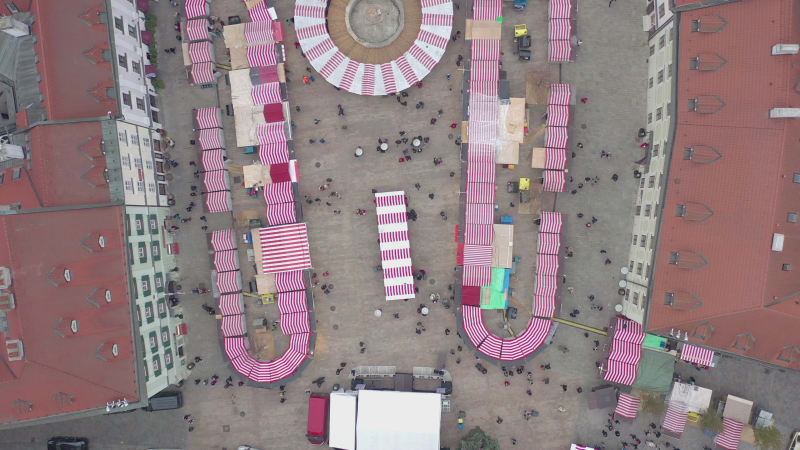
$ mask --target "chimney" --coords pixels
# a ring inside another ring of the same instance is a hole
[[[800,108],[772,108],[769,113],[769,118],[800,118]]]
[[[4,16],[0,18],[0,30],[14,37],[21,37],[26,36],[30,34],[29,26],[17,20],[10,16]]]
[[[797,54],[800,50],[800,44],[775,44],[771,50],[771,55],[775,56],[780,55],[793,55]]]

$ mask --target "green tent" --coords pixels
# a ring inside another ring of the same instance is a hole
[[[633,387],[642,390],[656,392],[662,394],[667,394],[671,386],[675,363],[675,357],[665,352],[650,349],[646,347],[642,347],[641,354],[641,358],[638,365],[637,374]]]
[[[509,269],[501,268],[492,268],[492,280],[490,285],[485,287],[481,287],[481,309],[507,309],[508,301],[508,281],[510,274]]]

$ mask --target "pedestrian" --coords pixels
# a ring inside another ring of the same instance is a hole
[[[566,384],[562,384],[561,387],[563,392],[567,392],[568,386]]]
[[[206,225],[202,225],[204,226],[201,226],[202,231],[206,231],[208,230],[208,226]]]
[[[453,129],[457,128],[457,124],[458,123],[454,122],[452,123],[451,123],[450,127]]]
[[[300,112],[301,110],[301,106],[297,105],[295,108],[297,112]]]
[[[618,176],[616,173],[614,173],[611,178],[614,182],[617,182],[619,177]]]
[[[337,105],[338,111],[338,116],[343,116],[345,115],[344,110],[341,104],[339,104]]]
[[[501,424],[503,421],[502,417],[498,416],[496,420],[497,424]]]
[[[451,80],[451,74],[447,73],[446,75],[446,79],[449,80]]]
[[[420,183],[415,183],[414,186],[417,190],[420,190],[421,186]]]
[[[434,193],[431,193],[428,195],[429,199],[433,200],[435,197]]]
[[[587,104],[588,98],[589,97],[584,97],[580,99],[581,102],[585,104],[586,102]]]
[[[203,215],[204,216],[200,216],[199,219],[204,222],[207,222],[207,217]]]

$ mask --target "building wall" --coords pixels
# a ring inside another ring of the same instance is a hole
[[[159,187],[159,183],[165,184],[163,157],[160,153],[155,153],[153,139],[158,139],[149,128],[144,127],[117,120],[116,124],[119,143],[119,152],[125,203],[129,205],[167,206],[166,186]]]
[[[141,42],[141,31],[145,29],[145,15],[137,10],[133,0],[111,0],[110,19],[114,34],[115,64],[117,64],[119,92],[121,104],[121,113],[125,120],[138,125],[156,128],[161,128],[159,109],[157,105],[157,94],[150,81],[145,75],[145,66],[151,64],[148,57],[149,47]]]
[[[173,314],[167,302],[167,287],[176,264],[175,256],[171,252],[172,239],[163,226],[165,220],[170,214],[169,209],[165,207],[125,206],[125,224],[132,285],[131,297],[135,301],[136,321],[138,328],[138,333],[143,354],[138,356],[142,359],[143,374],[149,398],[170,385],[175,384],[187,376],[184,336],[178,333],[179,327],[184,321]]]
[[[623,303],[623,313],[633,320],[642,323],[646,312],[647,290],[652,270],[657,226],[661,207],[660,202],[662,188],[666,182],[664,171],[668,156],[665,152],[671,145],[670,127],[672,103],[672,87],[675,68],[673,58],[674,32],[674,21],[670,20],[649,39],[650,56],[648,60],[648,79],[646,121],[646,129],[650,138],[650,161],[640,180],[639,190],[636,195],[633,226],[629,256],[629,272],[626,277],[628,283],[627,290]]]

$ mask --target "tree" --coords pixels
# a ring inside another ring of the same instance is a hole
[[[708,409],[702,417],[701,422],[703,429],[709,430],[715,434],[719,434],[723,429],[723,424],[722,417],[714,410]]]
[[[501,450],[498,441],[492,437],[487,435],[480,427],[473,427],[462,439],[459,446],[459,450]]]
[[[659,395],[659,397],[648,395],[643,399],[642,406],[642,411],[658,416],[664,414],[666,407],[664,402]]]
[[[780,450],[783,446],[783,438],[779,429],[774,426],[768,427],[754,428],[754,435],[757,447],[761,450]]]

